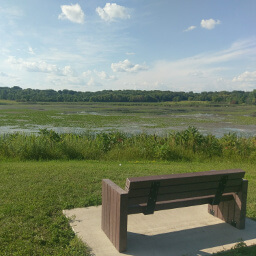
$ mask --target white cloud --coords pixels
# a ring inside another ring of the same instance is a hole
[[[32,47],[30,47],[29,46],[28,51],[31,55],[35,55],[35,53]]]
[[[71,66],[65,66],[62,70],[62,74],[65,76],[73,76],[74,74],[73,70],[72,70]]]
[[[88,81],[87,85],[90,87],[101,87],[102,85],[102,84],[94,80],[94,78],[92,78]]]
[[[0,6],[0,12],[1,16],[4,16],[9,19],[15,19],[20,18],[24,16],[24,14],[22,10],[17,8],[18,7],[13,7],[15,6],[8,8],[4,8]]]
[[[0,76],[3,77],[8,77],[8,74],[4,73],[5,72],[0,72]]]
[[[102,19],[106,21],[113,21],[117,19],[128,19],[130,18],[129,9],[123,6],[118,5],[115,3],[106,3],[106,4],[104,8],[98,7],[97,6],[96,11],[101,18]]]
[[[214,28],[216,27],[214,26],[221,24],[221,21],[219,20],[210,19],[206,20],[202,19],[204,20],[201,20],[201,27],[206,29],[210,30]]]
[[[232,81],[235,82],[256,82],[256,71],[250,72],[248,71],[246,71],[240,75],[236,77],[234,77]]]
[[[79,4],[74,4],[76,5],[62,5],[61,8],[62,12],[58,17],[58,19],[65,20],[63,19],[67,19],[71,21],[72,22],[82,24],[84,23],[84,13]]]
[[[250,90],[254,87],[255,89],[255,72],[250,72],[244,73],[237,77],[232,81],[235,75],[233,74],[239,74],[238,67],[233,63],[245,63],[245,65],[250,67],[251,70],[255,70],[255,63],[251,61],[256,58],[256,41],[254,39],[248,40],[240,41],[233,44],[227,49],[221,51],[205,53],[187,58],[180,59],[175,61],[168,61],[160,60],[153,64],[153,62],[149,70],[132,74],[128,72],[123,72],[123,74],[119,74],[118,80],[111,83],[112,88],[124,88],[128,89],[132,87],[135,89],[150,90],[158,89],[161,90],[184,91],[193,91],[198,92],[202,91],[241,90]],[[124,71],[125,67],[122,67],[123,62],[120,62],[118,66],[113,68],[118,68]],[[234,83],[234,81],[242,80],[245,82],[240,82]]]
[[[73,72],[70,66],[66,66],[63,68],[58,68],[56,65],[47,63],[43,61],[37,61],[39,62],[33,61],[25,61],[22,59],[21,58],[17,59],[15,57],[11,56],[10,56],[7,61],[9,63],[13,65],[17,65],[21,68],[23,68],[29,72],[36,72],[49,73],[53,73],[58,75],[69,76],[73,75]]]
[[[191,26],[189,27],[185,30],[183,31],[186,32],[191,31],[197,28],[195,27],[197,26]]]
[[[128,73],[136,72],[149,69],[145,65],[133,64],[127,59],[126,60],[118,62],[119,63],[113,63],[112,62],[111,67],[114,72],[130,72]]]
[[[135,55],[135,53],[133,52],[127,52],[126,55]]]
[[[111,76],[106,73],[105,71],[101,71],[101,72],[95,70],[94,73],[102,80],[114,80],[117,78],[115,76]]]
[[[90,70],[88,70],[82,73],[83,78],[84,77],[87,77],[92,74],[92,71]]]
[[[86,78],[90,77],[90,78],[94,77],[92,76],[100,78],[102,80],[116,80],[116,77],[114,76],[112,76],[108,74],[104,71],[99,71],[95,70],[91,71],[92,70],[88,70],[82,73],[82,77]]]

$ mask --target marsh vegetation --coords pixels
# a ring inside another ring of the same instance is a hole
[[[81,134],[87,132],[107,132],[118,131],[131,134],[138,134],[143,133],[150,134],[165,135],[173,131],[179,131],[187,129],[190,126],[195,126],[202,134],[211,134],[220,137],[229,132],[235,132],[239,135],[246,136],[256,136],[256,107],[251,105],[214,104],[207,102],[182,102],[176,103],[172,102],[158,103],[55,103],[47,103],[27,104],[10,101],[1,101],[0,110],[0,134],[17,132],[32,133],[39,132],[40,129],[49,129],[59,133],[72,133]]]

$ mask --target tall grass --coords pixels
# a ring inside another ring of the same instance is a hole
[[[0,159],[6,159],[29,160],[104,160],[155,160],[180,161],[187,161],[213,159],[214,158],[241,160],[245,158],[252,162],[256,161],[256,137],[245,138],[233,133],[226,134],[222,137],[218,138],[212,135],[202,135],[194,126],[179,132],[174,132],[166,136],[161,136],[144,134],[132,135],[119,132],[76,135],[78,134],[59,134],[51,130],[42,129],[39,134],[30,134],[30,135],[19,133],[3,135],[0,138]]]

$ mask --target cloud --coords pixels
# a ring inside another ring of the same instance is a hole
[[[76,5],[62,5],[61,8],[62,12],[58,17],[58,19],[64,20],[66,19],[71,21],[72,22],[82,24],[84,23],[84,17],[85,17],[84,13],[79,4],[74,4]]]
[[[195,27],[197,26],[191,26],[189,27],[185,30],[183,31],[186,32],[191,31],[197,28]]]
[[[125,7],[118,5],[115,3],[106,3],[105,7],[104,8],[98,7],[97,6],[96,11],[101,18],[102,19],[106,21],[113,21],[117,19],[128,19],[130,18],[129,9]]]
[[[252,82],[255,77],[255,72],[250,72],[244,73],[239,76],[235,75],[242,73],[237,66],[238,61],[243,67],[243,62],[251,71],[255,70],[255,64],[252,60],[256,58],[256,42],[254,38],[250,40],[238,41],[234,43],[228,48],[221,51],[213,52],[208,52],[190,57],[171,61],[160,60],[150,65],[150,69],[143,72],[132,73],[126,72],[120,74],[117,81],[110,82],[113,88],[130,88],[146,90],[160,90],[183,91],[193,91],[198,92],[203,91],[240,90],[238,89],[250,90],[254,87],[255,89],[255,82]],[[119,62],[117,67],[113,68],[126,69],[122,66],[123,62]],[[243,80],[244,82],[233,83],[233,81]]]
[[[84,77],[87,77],[91,75],[92,73],[92,71],[90,70],[88,70],[82,73],[83,78]]]
[[[127,52],[126,55],[135,55],[135,53],[133,52]]]
[[[102,85],[102,84],[94,80],[94,78],[92,78],[88,81],[87,85],[90,87],[101,87]]]
[[[74,74],[73,70],[72,70],[71,66],[65,66],[61,71],[61,73],[65,76],[73,76]]]
[[[126,60],[118,62],[119,63],[113,63],[112,62],[111,67],[114,72],[124,72],[135,73],[139,71],[146,70],[149,68],[143,65],[136,64],[132,64],[127,58]]]
[[[29,61],[25,61],[22,59],[21,58],[17,59],[15,57],[11,56],[10,56],[7,61],[9,63],[14,65],[18,65],[19,67],[23,68],[29,72],[33,72],[52,73],[58,75],[69,76],[73,75],[73,72],[70,66],[66,66],[63,68],[59,68],[55,65],[53,64],[49,64],[43,61],[33,62]]]
[[[31,48],[33,47],[29,47],[28,51],[31,55],[35,55],[35,53],[33,49]]]
[[[232,81],[235,82],[256,82],[256,71],[250,72],[248,71],[246,71],[240,75],[236,77],[234,77]]]
[[[115,76],[111,76],[109,75],[104,71],[100,71],[100,72],[95,70],[94,73],[102,80],[114,80],[117,78]]]
[[[3,77],[9,77],[9,75],[3,72],[0,72],[0,76]]]
[[[24,14],[22,10],[17,8],[18,7],[13,7],[15,6],[8,8],[4,8],[0,6],[0,15],[3,16],[4,16],[9,19],[16,19],[20,18],[24,16]]]
[[[219,20],[210,19],[206,20],[202,19],[204,20],[201,20],[201,27],[209,30],[214,29],[216,25],[222,24],[221,23],[221,21]]]

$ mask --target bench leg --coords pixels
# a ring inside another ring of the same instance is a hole
[[[117,186],[109,180],[103,180],[102,187],[102,221],[101,223],[102,229],[113,244],[120,253],[126,250],[127,238],[127,207],[128,197],[127,193],[121,193],[116,188]]]
[[[208,205],[208,212],[217,217],[221,219],[239,229],[245,229],[246,205],[248,184],[247,180],[243,180],[241,189],[238,193],[234,194],[234,199],[230,201],[221,202],[219,205]]]

